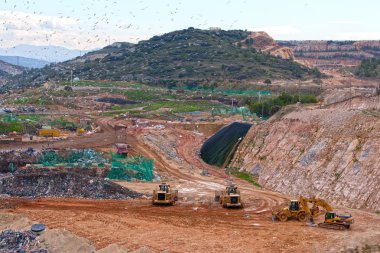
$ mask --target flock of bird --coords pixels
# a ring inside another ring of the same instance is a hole
[[[75,48],[85,50],[102,47],[116,41],[127,41],[135,43],[141,40],[160,34],[158,31],[166,30],[163,24],[169,20],[174,24],[179,20],[183,20],[181,16],[185,11],[180,1],[162,1],[162,5],[163,9],[157,10],[149,3],[149,0],[136,0],[134,6],[129,9],[123,10],[120,6],[126,6],[125,1],[123,5],[120,0],[102,0],[78,1],[76,5],[70,4],[74,2],[61,0],[53,3],[46,3],[61,11],[57,11],[55,16],[44,14],[39,7],[41,3],[37,0],[31,1],[20,1],[16,3],[5,0],[3,4],[0,3],[0,8],[4,11],[0,11],[0,48],[10,48],[21,44],[44,45],[57,45],[69,48]],[[195,14],[187,17],[192,23],[187,26],[203,27],[207,27],[208,23],[207,18],[202,14]],[[166,11],[165,15],[158,15],[160,11]],[[232,0],[227,0],[224,4],[230,4]],[[238,21],[236,20],[229,26],[231,27]],[[154,17],[160,17],[155,21]]]

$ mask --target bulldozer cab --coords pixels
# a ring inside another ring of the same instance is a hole
[[[236,194],[237,192],[237,187],[233,185],[231,186],[227,186],[226,188],[228,195],[232,194]]]
[[[169,192],[170,186],[171,185],[168,185],[164,183],[159,185],[159,190],[162,191]]]
[[[289,211],[298,211],[300,207],[300,202],[296,200],[291,200],[289,206]]]
[[[325,214],[325,218],[326,220],[333,219],[336,217],[336,213],[334,212],[328,212]]]

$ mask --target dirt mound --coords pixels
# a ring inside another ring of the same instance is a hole
[[[110,181],[96,177],[92,177],[64,171],[60,172],[52,171],[47,172],[18,174],[3,174],[0,178],[0,193],[12,196],[27,197],[77,197],[84,198],[107,199],[124,199],[137,198],[142,196],[141,194],[120,186]]]

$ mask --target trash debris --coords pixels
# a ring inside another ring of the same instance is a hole
[[[13,196],[33,198],[44,197],[73,197],[99,199],[125,199],[138,198],[143,195],[105,179],[98,177],[94,177],[72,172],[72,169],[42,168],[40,169],[24,169],[17,173],[9,174],[0,174],[0,194],[5,194]]]
[[[38,239],[38,235],[30,231],[21,232],[10,230],[6,230],[0,233],[0,252],[10,253],[13,252],[17,252],[40,253],[49,253],[48,249],[42,248],[40,244]]]

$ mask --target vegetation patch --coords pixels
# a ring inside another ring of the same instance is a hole
[[[21,133],[23,130],[23,124],[20,122],[1,122],[0,120],[0,134],[7,134],[11,132],[17,132]]]
[[[257,187],[262,188],[262,187],[256,180],[256,178],[249,173],[245,171],[240,171],[236,168],[232,168],[229,170],[231,174],[250,183]]]
[[[281,95],[275,98],[268,99],[264,101],[260,102],[256,102],[250,103],[248,105],[251,111],[252,112],[256,113],[258,116],[263,117],[267,117],[271,116],[281,109],[283,107],[287,105],[294,104],[298,102],[303,103],[317,103],[317,98],[313,95],[291,95],[287,93],[282,93]]]
[[[380,77],[380,59],[372,58],[366,58],[368,59],[363,59],[361,63],[358,67],[355,72],[355,75],[359,77],[371,78],[375,78]]]

